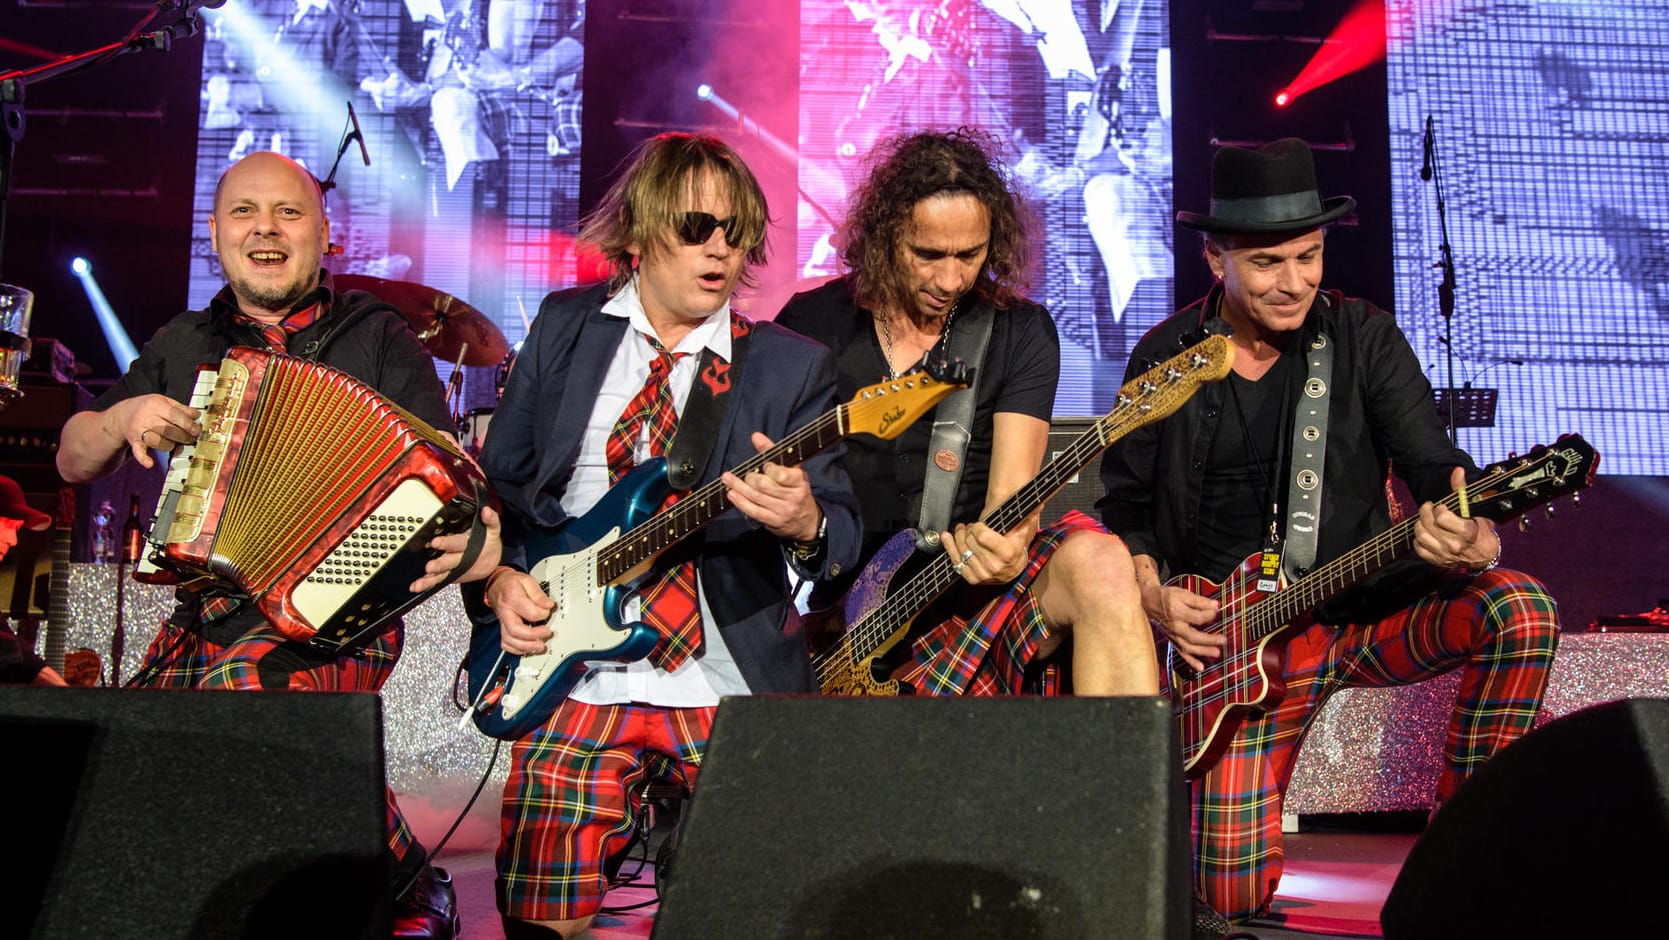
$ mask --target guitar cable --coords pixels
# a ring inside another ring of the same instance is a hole
[[[143,687],[165,668],[171,665],[187,639],[194,634],[190,629],[182,628],[179,635],[163,653],[127,680],[120,688],[127,689]]]
[[[474,790],[448,830],[432,849],[426,850],[420,864],[416,865],[411,876],[395,895],[396,902],[403,900],[456,832],[475,804],[489,780],[501,752],[503,741],[495,738],[494,747],[490,756],[489,762]]]
[[[397,902],[403,900],[423,874],[456,832],[475,804],[490,779],[502,749],[503,739],[495,739],[489,762],[471,795],[447,831],[432,849],[427,849],[420,864],[414,867],[414,872],[400,888],[394,897]],[[455,672],[451,695],[453,706],[461,712],[468,712],[468,707],[458,699],[458,684],[465,668],[461,659]]]
[[[617,875],[609,880],[608,890],[627,887],[642,887],[639,879],[649,862],[649,842],[656,823],[653,805],[649,798],[649,790],[656,784],[656,778],[647,777],[635,788],[639,809],[634,826],[633,842],[642,847],[637,866],[629,876],[622,877]],[[678,827],[682,821],[681,815],[679,822],[663,842],[656,854],[655,863],[654,898],[631,904],[601,907],[600,912],[612,914],[628,913],[662,902],[665,877],[671,870]],[[676,773],[680,799],[687,799],[691,789],[682,768],[675,765],[671,768]]]

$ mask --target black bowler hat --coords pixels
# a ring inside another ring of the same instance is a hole
[[[1224,146],[1214,156],[1212,195],[1209,215],[1178,211],[1177,223],[1189,228],[1210,233],[1271,233],[1308,231],[1335,220],[1355,208],[1355,199],[1345,195],[1322,200],[1318,193],[1313,158],[1308,144],[1291,136],[1254,149]]]

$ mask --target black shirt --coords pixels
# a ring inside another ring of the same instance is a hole
[[[1391,466],[1421,502],[1442,498],[1449,492],[1448,474],[1455,465],[1476,472],[1472,459],[1451,444],[1433,406],[1431,388],[1410,345],[1390,315],[1365,301],[1322,291],[1293,341],[1302,349],[1321,331],[1335,344],[1316,563],[1336,558],[1391,527],[1384,486]],[[1106,493],[1097,504],[1107,528],[1125,541],[1132,554],[1154,556],[1166,577],[1187,573],[1206,574],[1206,558],[1230,553],[1231,545],[1203,545],[1202,517],[1220,509],[1204,502],[1204,469],[1216,436],[1235,419],[1228,412],[1226,382],[1203,386],[1174,415],[1126,434],[1107,451],[1100,468]],[[1331,622],[1378,619],[1430,589],[1436,570],[1413,557],[1394,564],[1329,606],[1322,616]],[[1138,342],[1127,371],[1127,379],[1199,340],[1209,326],[1227,327],[1212,315],[1221,289],[1215,288],[1207,297],[1161,322]],[[1300,385],[1306,373],[1295,368],[1286,381]]]
[[[335,292],[327,271],[317,291],[300,302],[298,309],[317,300],[329,309],[289,338],[288,353],[340,369],[375,388],[379,393],[440,431],[451,431],[449,413],[433,361],[403,317],[393,307],[364,291]],[[214,297],[206,309],[179,314],[158,330],[121,378],[94,401],[93,409],[100,411],[128,398],[157,392],[188,404],[200,366],[217,366],[228,349],[235,345],[268,348],[259,327],[235,320],[236,300],[228,286]]]
[[[1281,482],[1289,478],[1284,468],[1291,421],[1290,374],[1299,359],[1290,348],[1255,382],[1231,372],[1225,381],[1230,393],[1226,396],[1224,418],[1218,425],[1204,469],[1201,504],[1212,509],[1200,517],[1201,560],[1198,570],[1212,581],[1220,581],[1267,542],[1277,500],[1284,506],[1288,495]]]
[[[996,412],[1015,413],[1050,421],[1059,373],[1059,341],[1053,320],[1043,306],[1021,301],[995,315],[983,363],[976,364],[977,397],[971,438],[951,517],[953,524],[977,520],[984,506],[989,475]],[[859,498],[864,527],[864,562],[891,536],[918,523],[934,414],[928,412],[892,441],[861,434],[848,438],[845,463]],[[776,322],[832,348],[836,356],[838,400],[850,401],[861,388],[890,378],[876,334],[874,314],[857,306],[844,277],[793,297],[776,318]]]

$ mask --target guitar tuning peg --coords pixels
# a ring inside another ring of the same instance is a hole
[[[1580,493],[1573,493],[1571,497],[1571,503],[1574,508],[1579,508],[1581,503]]]
[[[1521,533],[1528,531],[1531,526],[1530,518],[1526,516],[1521,516],[1518,521],[1518,529]]]
[[[1544,510],[1546,517],[1550,519],[1555,516],[1555,506],[1550,503],[1545,506]]]

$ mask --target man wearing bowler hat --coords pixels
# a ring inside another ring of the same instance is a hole
[[[1435,799],[1441,804],[1489,756],[1530,729],[1546,686],[1559,628],[1554,602],[1535,579],[1499,566],[1501,545],[1491,522],[1451,511],[1436,502],[1479,474],[1473,461],[1449,441],[1416,356],[1390,314],[1367,302],[1320,289],[1327,226],[1355,207],[1351,197],[1320,198],[1309,145],[1292,137],[1255,149],[1225,147],[1215,156],[1210,214],[1178,212],[1178,223],[1203,233],[1205,258],[1217,281],[1203,299],[1161,322],[1138,343],[1126,373],[1132,375],[1209,332],[1230,336],[1236,357],[1230,378],[1203,388],[1172,416],[1125,436],[1103,460],[1103,520],[1133,554],[1145,607],[1189,669],[1224,669],[1246,660],[1243,640],[1231,640],[1236,592],[1162,580],[1190,574],[1216,584],[1247,565],[1253,582],[1282,570],[1289,580],[1348,553],[1392,526],[1386,483],[1392,468],[1422,503],[1414,529],[1414,557],[1392,563],[1319,609],[1313,624],[1286,643],[1285,698],[1225,735],[1222,757],[1192,783],[1196,888],[1228,920],[1246,920],[1267,908],[1281,876],[1281,802],[1309,719],[1336,687],[1406,685],[1459,667],[1462,674]],[[1192,739],[1214,740],[1208,729],[1189,729],[1186,714],[1180,728],[1186,758]]]

